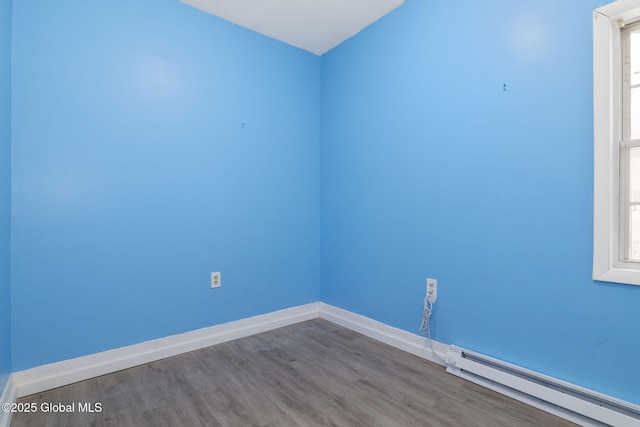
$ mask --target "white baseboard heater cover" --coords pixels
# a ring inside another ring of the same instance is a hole
[[[640,427],[640,406],[621,400],[514,365],[468,350],[449,345],[446,358],[448,372],[526,403],[581,425],[590,426]]]

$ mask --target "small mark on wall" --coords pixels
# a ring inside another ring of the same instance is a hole
[[[503,84],[503,91],[507,92],[506,91],[506,84],[507,83]]]

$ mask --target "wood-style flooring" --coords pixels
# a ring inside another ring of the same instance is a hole
[[[147,364],[19,399],[19,403],[35,403],[38,408],[52,404],[74,404],[73,413],[18,413],[13,416],[12,427],[35,426],[181,426],[480,426],[484,427],[551,426],[567,426],[571,423],[446,373],[444,368],[321,319],[316,319]],[[90,404],[94,410],[100,403],[102,412],[79,412],[79,403]]]

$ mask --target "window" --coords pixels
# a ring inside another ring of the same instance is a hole
[[[640,0],[619,0],[594,11],[593,25],[594,35],[594,244],[593,279],[597,280],[640,285]]]
[[[626,262],[640,262],[640,110],[640,22],[633,24],[626,25],[621,29],[622,75],[622,139],[620,149],[621,180],[620,185],[621,209],[621,225],[622,259]]]

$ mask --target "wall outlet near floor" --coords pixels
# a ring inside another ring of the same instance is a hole
[[[221,272],[212,272],[211,275],[211,288],[217,288],[221,287]]]
[[[433,304],[436,301],[437,297],[437,280],[435,279],[427,278],[426,281],[426,292],[427,300]]]

